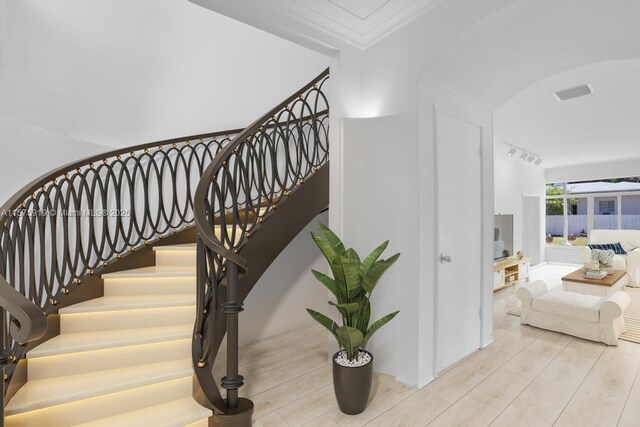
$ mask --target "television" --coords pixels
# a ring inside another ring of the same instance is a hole
[[[513,255],[513,215],[509,214],[499,214],[494,216],[494,260],[506,258]]]

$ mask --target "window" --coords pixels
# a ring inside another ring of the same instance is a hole
[[[640,177],[630,177],[599,180],[556,183],[550,183],[546,185],[546,239],[548,244],[561,244],[579,246],[587,244],[589,232],[594,229],[640,229]]]
[[[615,201],[611,200],[599,200],[598,203],[599,210],[598,214],[603,215],[613,215],[615,212]]]
[[[640,230],[640,194],[636,195],[627,195],[621,196],[620,210],[621,212],[621,229],[631,229]]]

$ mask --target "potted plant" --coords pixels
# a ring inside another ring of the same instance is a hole
[[[342,241],[325,225],[319,224],[320,234],[311,233],[313,239],[327,260],[332,271],[333,278],[312,269],[313,274],[335,297],[336,301],[328,302],[338,310],[341,319],[340,326],[330,318],[316,311],[307,308],[307,312],[317,321],[331,332],[336,339],[340,349],[333,357],[333,377],[334,389],[339,407],[343,413],[353,415],[361,413],[366,409],[371,389],[373,369],[373,355],[365,349],[372,335],[400,312],[396,311],[370,324],[370,316],[371,312],[370,297],[381,277],[399,258],[399,253],[387,259],[379,259],[388,244],[388,240],[377,247],[362,261],[354,249],[346,249]]]

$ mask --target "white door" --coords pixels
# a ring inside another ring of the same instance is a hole
[[[531,257],[531,265],[538,265],[541,261],[541,250],[542,240],[540,195],[523,195],[522,233],[522,242],[524,256]]]
[[[482,244],[482,167],[481,163],[482,129],[478,126],[438,110],[436,117],[438,216],[437,242],[439,247],[436,292],[436,374],[481,347]]]

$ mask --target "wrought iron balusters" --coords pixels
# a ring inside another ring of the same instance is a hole
[[[328,101],[323,90],[329,75],[327,69],[310,83],[259,119],[235,137],[231,143],[224,147],[204,172],[195,194],[194,205],[194,218],[199,237],[198,249],[197,316],[193,342],[193,358],[199,389],[196,394],[202,404],[213,409],[215,422],[224,423],[225,417],[242,414],[250,420],[251,402],[238,397],[238,390],[245,380],[238,372],[239,315],[248,290],[241,285],[242,277],[248,273],[251,260],[243,258],[243,251],[278,208],[328,161],[328,138],[329,116]],[[227,373],[221,380],[221,387],[226,389],[226,399],[222,396],[212,372],[217,353],[225,334],[227,338]]]

